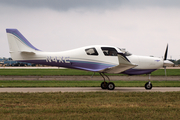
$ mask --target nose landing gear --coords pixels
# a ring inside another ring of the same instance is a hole
[[[150,81],[151,74],[149,74],[149,83],[148,81],[145,85],[145,89],[147,90],[151,90],[152,88],[152,83]]]
[[[145,86],[146,91],[147,90],[151,90],[152,89],[152,85],[150,81],[146,83]]]

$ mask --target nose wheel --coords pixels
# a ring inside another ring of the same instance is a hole
[[[151,82],[147,82],[145,85],[145,89],[147,90],[151,90],[152,89],[152,85]]]
[[[150,82],[151,74],[149,74],[149,83],[148,81],[145,85],[145,89],[147,90],[151,90],[152,88],[152,83]]]

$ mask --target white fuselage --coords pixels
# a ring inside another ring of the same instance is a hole
[[[9,44],[10,52],[12,59],[18,61],[33,63],[54,66],[78,69],[96,72],[119,73],[122,73],[131,75],[144,74],[148,74],[155,70],[156,70],[166,65],[172,65],[173,63],[164,59],[164,60],[160,58],[155,57],[141,56],[133,55],[124,50],[117,47],[104,45],[97,45],[89,46],[62,52],[45,52],[41,51],[33,46],[17,29],[6,29]],[[167,49],[166,52],[167,54]]]
[[[34,55],[34,53],[20,53],[13,56],[19,58],[15,60],[17,60],[26,62],[30,62],[48,65],[63,67],[79,69],[92,71],[96,71],[95,72],[108,66],[111,67],[116,66],[119,64],[118,57],[116,56],[105,56],[101,48],[103,47],[110,48],[114,48],[118,51],[116,52],[122,52],[121,50],[117,48],[112,46],[99,45],[95,45],[93,46],[89,46],[76,49],[62,52],[48,52],[36,51]],[[132,69],[136,70],[151,70],[153,71],[162,67],[163,65],[163,59],[155,57],[141,56],[133,55],[129,55],[131,56],[126,56],[129,60],[132,63],[138,65]],[[97,50],[98,54],[99,55],[88,55],[85,50],[89,48],[94,48]]]

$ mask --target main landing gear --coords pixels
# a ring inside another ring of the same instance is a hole
[[[104,80],[105,81],[101,83],[101,88],[103,89],[114,90],[115,86],[113,82],[110,82],[110,80],[108,76],[103,73],[99,73],[103,78]],[[104,77],[105,76],[108,78],[109,82],[108,84],[105,80],[105,77]],[[103,75],[104,75],[104,76],[103,76]]]
[[[103,77],[104,81],[104,82],[101,83],[101,88],[103,89],[114,90],[115,86],[113,82],[110,82],[110,80],[108,76],[103,73],[98,73]],[[151,90],[152,88],[152,83],[150,81],[151,74],[149,74],[149,80],[145,85],[145,89],[147,90]],[[105,80],[105,76],[104,78],[105,75],[108,79],[109,81],[109,82],[108,84]]]
[[[150,78],[151,74],[149,74],[149,83],[148,81],[145,85],[145,89],[147,90],[151,90],[152,89],[152,85],[150,81]]]

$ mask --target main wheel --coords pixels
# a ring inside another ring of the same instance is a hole
[[[113,82],[109,82],[107,86],[108,90],[114,90],[115,86]]]
[[[145,85],[145,89],[147,90],[151,90],[152,88],[152,84],[149,82],[148,81]]]
[[[102,82],[101,85],[102,90],[103,89],[107,89],[107,84],[108,86],[107,82]]]

